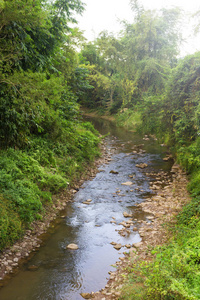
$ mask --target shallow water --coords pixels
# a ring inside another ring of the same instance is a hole
[[[119,223],[125,220],[123,216],[124,211],[133,213],[135,221],[134,227],[139,226],[137,221],[146,219],[147,215],[134,205],[146,199],[151,193],[149,186],[149,177],[145,176],[146,172],[168,171],[171,166],[170,162],[163,162],[162,158],[165,156],[164,150],[155,140],[144,141],[141,136],[126,131],[120,128],[116,128],[112,122],[89,118],[102,135],[110,133],[106,138],[106,146],[112,160],[107,164],[101,166],[95,178],[86,182],[75,195],[73,203],[68,203],[66,208],[62,213],[65,217],[58,217],[43,237],[43,243],[40,249],[32,254],[19,270],[0,291],[0,300],[75,300],[84,299],[80,296],[80,292],[88,292],[97,291],[104,287],[107,281],[109,271],[115,270],[112,266],[127,248],[123,248],[119,251],[115,250],[110,243],[114,241],[123,245],[140,241],[141,239],[137,231],[131,231],[131,234],[125,237],[120,236],[118,232],[122,227]],[[147,152],[140,154],[133,154],[135,145],[145,144],[141,147]],[[75,251],[65,249],[68,243],[76,243],[80,248]],[[134,165],[147,162],[148,166],[144,171]],[[121,184],[130,180],[133,185],[127,186]],[[88,205],[82,203],[88,199],[93,201]],[[37,266],[33,271],[30,266]],[[119,174],[109,173],[113,170]],[[116,225],[110,222],[116,220]]]

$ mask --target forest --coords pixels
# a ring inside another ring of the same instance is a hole
[[[75,15],[83,13],[84,5],[80,0],[56,0],[52,1],[32,0],[0,0],[0,180],[0,251],[11,245],[20,238],[33,221],[42,219],[47,207],[53,203],[53,196],[66,188],[84,172],[86,165],[100,155],[98,148],[100,140],[98,133],[90,123],[81,121],[80,106],[97,111],[101,115],[114,115],[117,125],[143,133],[156,136],[160,142],[168,146],[175,159],[189,175],[188,189],[191,195],[191,201],[177,217],[177,221],[173,228],[174,236],[168,244],[155,250],[157,254],[155,261],[140,270],[144,286],[137,296],[131,284],[122,299],[200,299],[200,222],[199,218],[200,206],[200,52],[181,57],[179,51],[182,40],[180,28],[184,15],[179,8],[156,10],[145,10],[137,0],[130,2],[133,15],[133,22],[122,21],[122,31],[117,36],[104,30],[93,42],[87,42],[79,28],[74,26],[76,22]],[[193,16],[198,21],[194,31],[199,33],[199,11]]]

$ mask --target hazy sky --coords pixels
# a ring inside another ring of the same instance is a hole
[[[133,20],[133,14],[130,8],[129,4],[129,0],[82,0],[86,5],[85,11],[82,16],[78,16],[79,28],[85,31],[85,37],[89,40],[94,40],[98,35],[101,31],[106,30],[109,32],[118,32],[121,27],[118,21],[125,19],[129,21]],[[163,7],[168,8],[174,6],[178,6],[182,8],[187,12],[195,12],[200,9],[200,2],[197,0],[140,0],[140,2],[144,7],[146,9],[159,9]],[[196,40],[190,40],[189,45],[185,45],[182,51],[184,54],[191,53],[197,50],[200,50],[200,38],[196,38]],[[189,26],[188,21],[185,25],[185,35],[187,30]]]

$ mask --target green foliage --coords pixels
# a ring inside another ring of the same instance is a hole
[[[180,224],[180,225],[174,229],[176,236],[170,243],[163,246],[158,247],[152,251],[152,254],[156,256],[153,262],[134,263],[129,270],[128,280],[122,291],[122,295],[120,299],[166,299],[174,299],[187,300],[192,299],[196,300],[199,299],[200,291],[200,264],[199,266],[200,258],[200,249],[199,245],[200,237],[200,223],[198,219],[193,218],[187,227]]]
[[[199,246],[200,234],[200,224],[199,220],[200,212],[200,189],[199,185],[200,179],[200,150],[199,127],[199,54],[198,52],[179,61],[178,65],[173,71],[171,76],[168,81],[166,90],[162,96],[148,95],[143,94],[143,105],[137,105],[137,109],[141,112],[141,118],[142,122],[138,129],[145,133],[155,133],[160,140],[167,140],[169,146],[173,147],[177,156],[177,160],[190,176],[190,181],[188,185],[188,189],[191,195],[191,200],[182,210],[177,217],[177,225],[174,229],[174,239],[167,245],[157,248],[153,253],[156,257],[152,263],[140,266],[140,276],[145,277],[143,294],[138,293],[135,289],[135,284],[127,286],[124,293],[130,295],[121,299],[134,299],[135,291],[138,299],[200,299],[200,250]],[[135,275],[135,270],[131,270],[131,276]],[[130,108],[125,114],[130,114]]]
[[[200,228],[199,218],[200,210],[200,126],[200,52],[185,57],[177,60],[178,48],[181,38],[179,31],[181,12],[179,8],[165,9],[159,11],[145,10],[137,0],[132,0],[131,5],[134,15],[133,23],[123,22],[124,29],[118,38],[113,38],[112,34],[103,31],[93,43],[86,44],[80,54],[80,58],[88,72],[88,80],[93,89],[80,96],[80,103],[90,108],[117,114],[117,125],[133,129],[145,134],[155,134],[159,141],[168,145],[185,171],[190,175],[189,191],[192,197],[190,203],[185,206],[177,218],[178,224],[174,231],[175,238],[169,244],[159,248],[154,253],[156,257],[152,264],[144,264],[138,268],[134,265],[127,280],[129,281],[123,291],[121,299],[195,299],[200,299],[200,250],[199,246]],[[137,282],[138,275],[145,281]]]
[[[118,112],[117,123],[118,126],[122,126],[128,129],[135,129],[138,125],[139,127],[142,121],[141,116],[141,112],[139,111],[133,111],[129,109],[125,108],[126,109],[122,109],[122,110],[119,114]]]
[[[1,236],[0,250],[2,250],[5,246],[9,246],[10,245],[19,238],[19,237],[23,232],[22,222],[21,221],[18,214],[16,212],[9,201],[4,199],[1,194],[0,199],[0,238]]]
[[[94,89],[84,97],[80,97],[80,102],[84,105],[90,108],[99,108],[116,113],[117,109],[124,108],[133,108],[141,103],[144,97],[151,95],[160,95],[166,86],[167,79],[171,73],[171,67],[175,65],[178,46],[180,38],[178,31],[178,26],[180,15],[180,11],[178,8],[169,10],[164,9],[158,12],[156,11],[146,10],[135,3],[132,7],[135,15],[134,22],[130,24],[123,22],[124,27],[119,38],[117,38],[105,31],[101,33],[96,40],[92,43],[85,44],[80,55],[81,61],[85,63],[90,73],[88,77],[90,84]]]
[[[200,255],[199,241],[200,237],[199,224],[198,220],[195,224],[195,233],[194,230],[194,221],[193,226],[185,228],[186,227],[179,227],[178,230],[176,240],[168,245],[159,248],[155,251],[156,257],[155,261],[151,264],[142,269],[147,278],[145,284],[147,287],[147,299],[199,299],[200,291],[200,276],[199,261]]]
[[[28,225],[34,220],[39,218],[45,211],[45,207],[49,205],[52,201],[52,195],[56,194],[68,186],[74,179],[79,177],[85,163],[94,159],[99,153],[97,149],[99,140],[97,132],[90,123],[77,124],[73,123],[73,128],[69,128],[69,122],[66,127],[63,127],[63,132],[61,137],[54,140],[42,137],[36,137],[29,140],[29,144],[27,148],[23,150],[9,148],[0,152],[0,189],[3,199],[7,199],[6,206],[2,203],[2,211],[6,211],[4,216],[1,217],[1,227],[2,243],[0,243],[0,249],[17,239],[23,228]],[[10,237],[10,229],[16,222],[16,229]],[[6,216],[13,216],[13,221]]]
[[[74,13],[83,13],[83,3],[79,0],[57,0],[52,2],[36,0],[19,1],[7,0],[0,3],[0,151],[0,210],[1,214],[0,221],[0,250],[9,245],[19,238],[23,229],[29,226],[31,222],[37,219],[41,219],[46,207],[53,201],[52,194],[57,194],[68,186],[74,179],[78,178],[85,165],[98,154],[98,134],[90,124],[82,124],[79,119],[79,106],[76,100],[91,87],[87,81],[88,72],[86,68],[79,66],[78,57],[75,48],[83,39],[77,28],[71,29],[68,22],[75,24]]]

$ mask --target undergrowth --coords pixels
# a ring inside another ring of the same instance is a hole
[[[25,228],[29,227],[32,221],[42,218],[45,212],[45,207],[52,203],[52,196],[60,192],[76,179],[79,178],[85,167],[89,162],[94,160],[99,154],[98,146],[99,140],[97,132],[90,123],[74,124],[74,128],[68,129],[67,135],[62,139],[54,141],[48,137],[32,137],[27,147],[23,149],[16,149],[10,148],[0,150],[0,238],[0,250],[10,245],[21,236]]]

